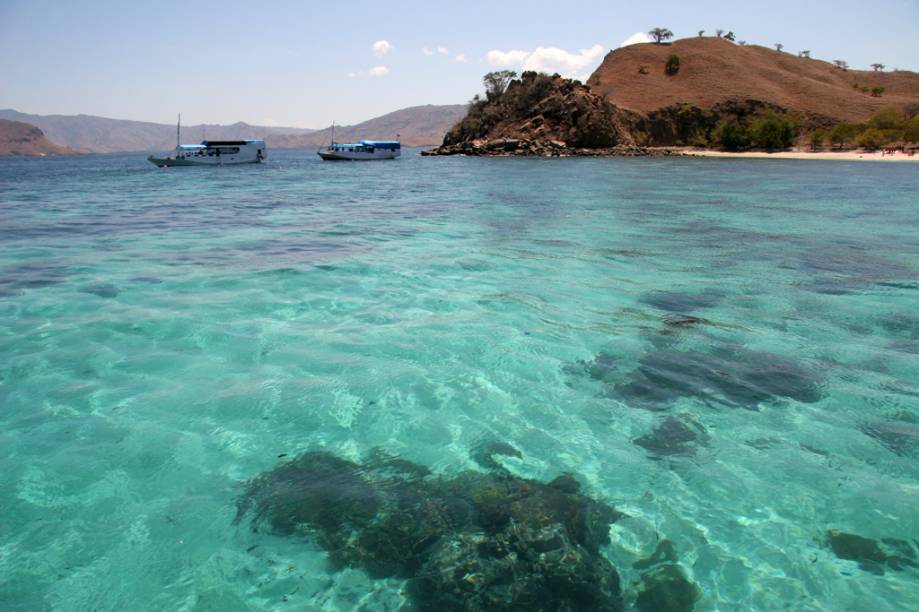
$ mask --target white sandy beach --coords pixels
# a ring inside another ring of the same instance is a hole
[[[734,152],[707,150],[696,150],[688,149],[682,153],[688,156],[711,157],[738,158],[788,159],[829,160],[854,161],[915,162],[919,162],[919,155],[910,156],[905,153],[899,151],[892,153],[888,153],[880,151],[828,151],[812,152],[808,151],[754,152]]]

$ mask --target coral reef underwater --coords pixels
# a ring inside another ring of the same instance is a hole
[[[450,477],[432,475],[422,466],[375,450],[364,462],[354,462],[321,450],[305,453],[254,478],[238,500],[237,522],[249,516],[255,529],[266,527],[277,534],[312,536],[337,567],[357,567],[373,578],[396,577],[407,579],[407,591],[416,609],[572,611],[577,610],[615,611],[624,608],[619,572],[600,550],[609,542],[609,526],[623,516],[614,507],[585,495],[575,477],[565,473],[548,482],[514,476],[501,468],[490,472],[464,471]],[[673,551],[645,561],[640,602],[671,601],[673,610],[691,609],[697,593],[680,569],[656,569],[658,562],[672,563]],[[481,450],[480,462],[492,465],[487,453],[515,455],[516,450],[502,443],[492,443]]]

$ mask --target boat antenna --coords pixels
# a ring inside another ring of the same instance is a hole
[[[179,112],[178,116],[177,125],[177,143],[176,148],[178,149],[180,146],[180,129],[181,119],[181,115]]]
[[[334,119],[332,123],[331,130],[330,145],[334,145],[334,128],[335,126]]]

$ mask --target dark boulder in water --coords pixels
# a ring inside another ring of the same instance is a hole
[[[680,566],[672,564],[666,564],[658,566],[643,574],[641,578],[642,586],[636,601],[636,607],[643,612],[689,612],[693,609],[700,596],[699,588],[686,577],[685,573]]]
[[[522,458],[521,452],[516,448],[510,444],[502,441],[494,440],[488,440],[477,445],[474,449],[472,455],[473,460],[482,467],[488,469],[503,469],[494,457],[498,456],[502,456]]]
[[[566,474],[546,483],[501,473],[463,472],[451,478],[428,476],[425,468],[378,453],[365,463],[355,463],[324,452],[309,452],[253,479],[238,503],[237,521],[251,513],[254,528],[264,523],[280,534],[312,533],[336,565],[361,568],[373,577],[395,576],[410,579],[409,590],[419,609],[570,610],[618,610],[621,606],[619,576],[612,564],[598,551],[609,542],[609,525],[621,516],[614,508],[581,494],[578,481]]]
[[[879,541],[857,535],[836,530],[829,530],[826,535],[828,544],[836,556],[842,559],[856,561],[860,569],[877,574],[883,574],[886,568],[901,570],[906,567],[919,568],[916,551],[910,543],[904,540],[889,538],[884,538]]]
[[[663,563],[677,561],[677,555],[675,546],[672,541],[663,538],[658,544],[651,556],[633,563],[633,568],[641,570],[650,568]]]
[[[867,435],[877,440],[892,452],[903,457],[914,455],[919,451],[919,417],[905,411],[901,411],[893,416],[892,420],[867,423],[860,426],[860,430]]]
[[[112,284],[95,284],[86,286],[80,289],[81,292],[95,295],[104,298],[113,298],[119,296],[119,291],[118,287]]]
[[[724,294],[716,290],[709,289],[699,293],[690,293],[674,291],[654,291],[644,296],[641,301],[653,307],[671,312],[684,313],[712,307],[718,304],[722,299]]]
[[[617,365],[618,359],[609,353],[602,351],[597,354],[593,360],[578,360],[573,364],[567,364],[564,368],[567,374],[578,375],[588,375],[591,379],[603,382],[613,382],[618,375]]]
[[[791,359],[771,354],[734,348],[715,353],[663,349],[650,353],[643,358],[628,380],[614,386],[611,394],[639,407],[655,410],[664,409],[680,397],[695,397],[709,404],[745,408],[755,410],[761,403],[780,398],[787,398],[808,403],[818,401],[822,396],[818,379]]]
[[[695,453],[698,444],[706,444],[708,437],[703,425],[690,418],[680,418],[673,416],[667,416],[656,426],[652,432],[633,440],[635,444],[644,448],[657,455],[691,455]]]

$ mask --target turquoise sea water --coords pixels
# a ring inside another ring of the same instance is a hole
[[[827,541],[827,530],[916,543],[919,532],[919,170],[911,164],[689,159],[498,159],[406,157],[390,164],[327,164],[304,152],[274,152],[265,166],[157,170],[138,155],[0,161],[0,608],[7,610],[408,610],[403,581],[370,578],[358,569],[333,570],[322,547],[308,537],[282,537],[233,521],[245,481],[308,449],[357,460],[376,447],[445,475],[483,469],[472,456],[484,441],[506,441],[523,455],[497,458],[512,474],[543,480],[571,472],[591,495],[628,515],[610,527],[611,543],[602,550],[620,572],[627,608],[634,600],[639,571],[631,568],[665,537],[674,543],[680,565],[702,591],[697,610],[904,610],[919,607],[919,569],[866,566],[836,556]]]

